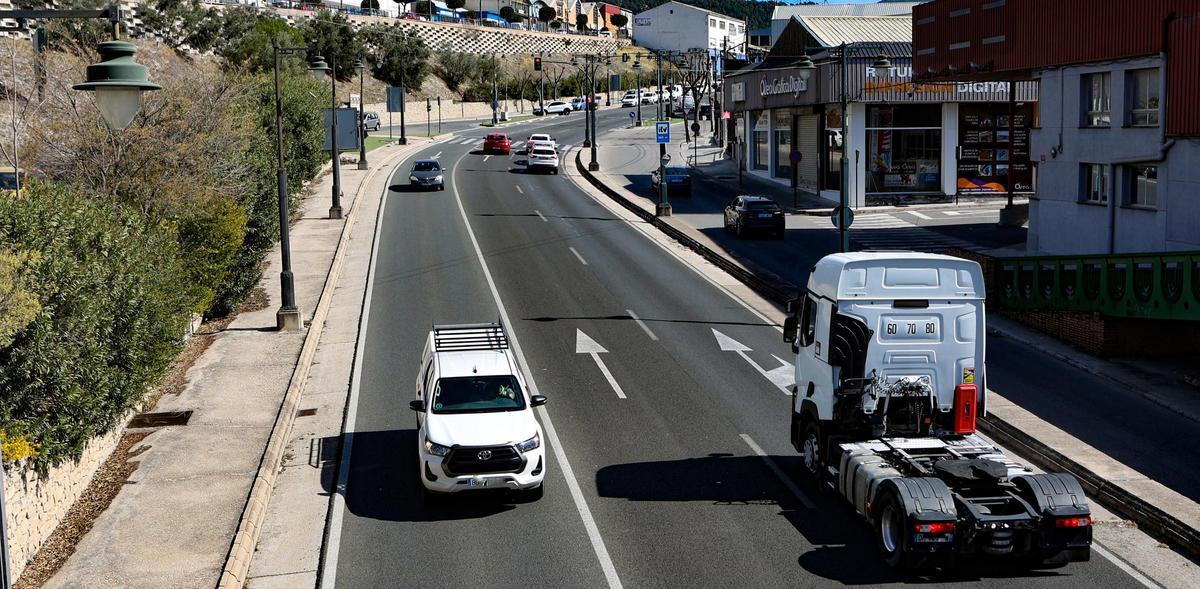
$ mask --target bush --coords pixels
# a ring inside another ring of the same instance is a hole
[[[105,432],[159,380],[177,353],[190,312],[189,294],[178,287],[188,280],[179,263],[179,246],[172,232],[159,226],[148,226],[138,214],[101,199],[87,199],[62,186],[32,182],[20,199],[10,194],[0,196],[0,241],[37,255],[29,270],[41,309],[34,320],[14,336],[12,343],[0,350],[0,423],[7,432],[19,432],[39,451],[33,460],[41,469],[78,455],[90,439]]]
[[[208,317],[219,317],[231,313],[261,279],[261,261],[279,237],[278,204],[276,174],[277,163],[275,136],[274,83],[270,75],[261,75],[254,79],[254,89],[244,107],[254,112],[256,132],[245,158],[253,173],[239,202],[246,214],[244,239],[236,254],[208,312]],[[329,103],[328,87],[304,75],[285,76],[281,84],[284,136],[284,158],[289,190],[289,207],[294,211],[302,191],[302,185],[315,177],[326,157],[321,148],[324,136],[323,110]]]

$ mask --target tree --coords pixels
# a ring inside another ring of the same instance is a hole
[[[33,322],[42,308],[34,290],[35,286],[32,282],[31,268],[39,259],[38,254],[31,252],[15,252],[8,250],[0,250],[0,350],[11,344],[17,334],[27,326]]]
[[[557,20],[553,20],[549,22],[550,29],[551,28],[556,30],[560,28],[561,28],[562,25],[561,21]]]
[[[300,30],[308,44],[312,46],[329,62],[331,56],[336,59],[336,77],[338,81],[348,81],[356,75],[354,64],[362,56],[362,42],[346,15],[342,13],[321,9],[314,18],[306,19],[300,26]]]
[[[402,85],[409,89],[420,88],[430,71],[429,57],[430,52],[424,41],[414,33],[391,25],[381,24],[373,24],[362,29],[361,34],[363,38],[372,75],[390,86],[398,87]]]
[[[234,35],[226,34],[227,42],[216,50],[219,55],[224,58],[226,68],[251,73],[272,72],[274,55],[271,41],[277,41],[281,47],[295,47],[304,45],[304,35],[281,18],[267,18],[253,24],[251,28],[243,33]],[[285,55],[281,60],[281,66],[285,72],[298,72],[307,68],[307,61],[302,54]]]
[[[499,13],[501,17],[511,24],[523,20],[521,16],[510,6],[505,6],[501,8]]]
[[[628,23],[628,18],[626,15],[619,13],[611,15],[609,20],[614,27],[620,28],[624,28]]]
[[[587,14],[580,13],[576,15],[576,26],[577,30],[582,31],[586,30],[588,26],[589,18]]]
[[[464,8],[466,4],[466,0],[447,0],[446,3],[447,7],[455,11]]]
[[[549,64],[543,63],[543,74],[547,82],[551,85],[552,91],[552,97],[556,99],[559,97],[559,87],[569,72],[567,67],[562,64],[555,63]]]
[[[182,55],[188,55],[189,49],[204,53],[216,46],[222,37],[222,25],[225,19],[214,10],[205,6],[198,0],[152,0],[142,3],[138,13],[146,30],[153,32],[166,44],[174,49]]]
[[[412,4],[412,10],[414,14],[432,16],[435,11],[435,6],[433,2],[429,0],[420,0]]]
[[[555,20],[557,16],[557,13],[553,7],[545,6],[540,8],[537,17],[539,21],[545,24],[549,23]]]
[[[380,10],[380,5],[378,0],[362,0],[360,7],[364,9],[371,10]]]
[[[479,61],[476,55],[458,52],[443,51],[438,54],[434,68],[434,72],[447,86],[450,90],[461,93],[464,89],[464,83],[475,77],[479,68]]]

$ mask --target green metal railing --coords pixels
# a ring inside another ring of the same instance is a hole
[[[994,267],[997,302],[1004,308],[1030,310],[1061,310],[1099,313],[1110,316],[1178,320],[1200,320],[1200,252],[1173,252],[1160,254],[1135,254],[996,258]]]

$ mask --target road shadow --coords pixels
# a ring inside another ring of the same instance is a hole
[[[461,494],[444,497],[432,506],[426,504],[422,496],[417,453],[417,429],[345,433],[345,441],[353,444],[345,498],[347,510],[359,517],[394,522],[429,522],[483,518],[514,509],[522,500],[517,495],[501,491]],[[323,478],[326,492],[334,492],[336,482],[331,478],[327,481]]]
[[[546,218],[553,218],[571,220],[615,221],[620,221],[623,219],[608,217],[572,216],[568,215],[542,215]],[[534,217],[539,216],[535,213],[478,213],[473,216],[482,217]]]
[[[437,192],[437,189],[433,187],[426,187],[416,186],[409,184],[393,184],[388,187],[390,192],[403,193],[416,193]]]
[[[779,514],[814,548],[798,556],[796,562],[805,572],[848,585],[876,585],[888,583],[975,582],[991,577],[1010,579],[1063,576],[1061,572],[1029,570],[1001,562],[972,562],[970,566],[948,571],[936,571],[920,575],[893,570],[879,558],[872,530],[841,498],[804,480],[791,481],[817,505],[811,510],[774,476],[763,457],[710,454],[702,457],[609,465],[596,472],[596,486],[599,497],[631,501],[708,503],[712,509],[734,509],[749,505],[773,505],[779,508]],[[802,470],[801,457],[777,455],[768,457],[784,472],[795,473]],[[697,521],[704,521],[704,510],[697,510]]]

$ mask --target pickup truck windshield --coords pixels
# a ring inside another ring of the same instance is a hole
[[[495,375],[446,378],[440,379],[432,401],[432,412],[438,414],[447,414],[510,411],[525,409],[524,397],[515,378],[510,375]]]

